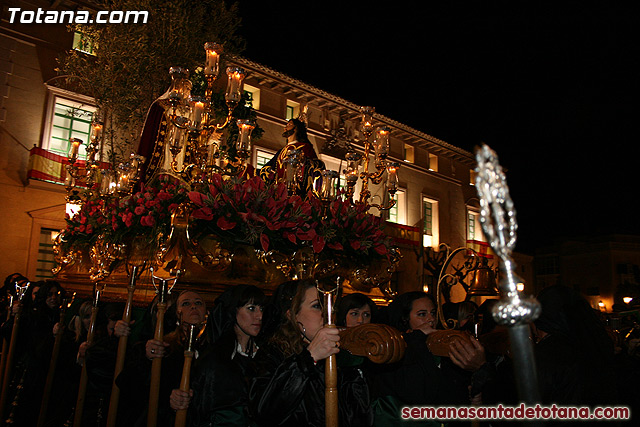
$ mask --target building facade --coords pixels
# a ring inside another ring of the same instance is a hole
[[[609,235],[607,236],[590,236],[562,240],[546,247],[538,248],[535,255],[535,280],[537,292],[548,286],[560,284],[571,287],[581,292],[589,301],[594,309],[607,312],[612,310],[621,311],[628,310],[640,304],[640,237],[628,235]]]

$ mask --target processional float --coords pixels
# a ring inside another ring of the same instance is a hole
[[[189,283],[185,278],[195,270],[226,272],[237,262],[253,257],[267,270],[272,280],[309,278],[310,267],[323,260],[320,251],[341,245],[314,239],[317,231],[307,228],[309,224],[336,219],[331,216],[346,210],[355,212],[350,219],[369,226],[377,234],[366,238],[376,244],[370,251],[383,260],[378,267],[370,271],[367,265],[354,265],[347,256],[342,256],[342,278],[356,290],[372,289],[388,281],[400,258],[399,252],[379,230],[379,221],[361,221],[373,217],[366,212],[372,207],[381,211],[390,209],[395,203],[398,164],[387,160],[389,128],[373,126],[374,108],[363,106],[361,127],[365,152],[360,154],[350,145],[346,158],[347,189],[343,197],[337,192],[339,172],[319,169],[299,152],[293,151],[286,157],[287,173],[282,182],[274,182],[271,196],[284,208],[290,203],[287,193],[293,194],[306,184],[299,179],[304,174],[315,173],[313,197],[302,211],[307,212],[305,234],[287,237],[299,246],[292,251],[284,252],[261,237],[256,249],[238,251],[206,236],[195,239],[190,228],[196,225],[192,215],[196,209],[201,214],[208,209],[203,196],[183,197],[171,216],[170,231],[146,240],[149,248],[146,258],[141,258],[131,246],[134,235],[116,237],[107,226],[96,240],[90,240],[95,310],[106,279],[115,268],[123,263],[128,266],[127,302],[123,320],[129,323],[132,297],[137,277],[144,268],[154,267],[152,278],[158,299],[155,338],[162,339],[164,332],[162,328],[167,293],[178,282]],[[94,166],[104,126],[97,117],[88,151],[91,157],[84,181],[97,184],[81,194],[75,185],[83,176],[76,163],[80,141],[73,140],[68,174],[71,178],[67,184],[69,199],[94,208],[83,211],[87,216],[93,213],[106,217],[113,212],[114,222],[127,213],[116,212],[132,195],[135,183],[146,173],[145,177],[157,176],[161,170],[178,179],[192,191],[216,187],[221,192],[227,180],[251,178],[247,160],[251,151],[251,132],[257,125],[247,118],[235,120],[234,112],[241,104],[245,71],[238,67],[227,67],[227,86],[224,98],[228,111],[220,120],[213,108],[214,85],[220,70],[221,45],[205,43],[206,65],[203,69],[205,84],[204,96],[197,96],[187,70],[177,67],[170,69],[172,83],[168,91],[155,102],[150,111],[161,111],[160,123],[152,130],[153,148],[147,155],[153,160],[143,165],[144,157],[136,154],[99,178]],[[350,346],[361,354],[381,360],[397,360],[404,350],[402,339],[397,332],[384,328],[376,333],[369,331],[360,338],[345,333],[345,349]],[[62,233],[54,249],[60,269],[66,269],[83,260],[80,248],[68,243],[74,237]],[[157,393],[162,359],[153,359],[147,426],[155,426],[157,414]],[[337,401],[335,391],[336,369],[334,357],[327,371],[330,388],[327,413],[336,412],[327,418],[333,426],[337,421]],[[114,377],[107,425],[114,426],[117,412],[119,393]],[[369,183],[381,184],[388,197],[379,204],[370,204]],[[81,384],[75,416],[75,426],[81,421],[85,379]],[[121,337],[115,371],[121,371],[127,338]],[[231,144],[223,145],[220,140],[223,131],[236,132]],[[332,302],[337,293],[327,300],[327,324],[332,325]],[[363,187],[359,199],[355,199],[355,186],[360,179]],[[374,172],[369,171],[370,156],[375,158]],[[310,216],[310,209],[321,213],[317,218]],[[391,344],[370,344],[388,339]],[[283,194],[278,185],[285,189]]]
[[[143,268],[155,267],[153,278],[158,300],[155,339],[163,338],[163,319],[168,290],[197,269],[227,273],[239,259],[255,258],[263,267],[272,271],[268,277],[286,279],[316,278],[319,282],[334,274],[330,291],[318,286],[324,296],[325,323],[333,327],[333,302],[341,285],[346,282],[356,291],[371,289],[388,282],[400,258],[399,251],[377,234],[378,244],[368,255],[378,253],[381,267],[351,264],[349,257],[337,255],[338,244],[317,239],[318,231],[309,229],[289,236],[290,242],[297,242],[298,247],[288,252],[269,246],[268,230],[250,243],[254,246],[242,251],[202,234],[196,240],[190,227],[206,222],[209,227],[219,206],[216,196],[227,191],[225,198],[233,198],[235,189],[256,191],[263,189],[257,181],[251,181],[247,160],[251,149],[251,132],[256,126],[254,121],[243,119],[234,120],[234,110],[241,107],[245,71],[237,67],[227,68],[228,83],[224,99],[228,111],[218,123],[211,101],[222,49],[218,44],[206,43],[205,48],[207,61],[203,71],[206,82],[204,97],[192,96],[188,71],[177,67],[171,69],[172,87],[152,105],[161,112],[160,124],[154,129],[153,165],[148,162],[144,171],[148,176],[157,176],[162,170],[182,182],[189,191],[189,199],[183,196],[171,215],[170,232],[149,238],[146,259],[126,252],[134,237],[122,233],[117,241],[114,232],[91,242],[95,283],[94,307],[103,288],[100,284],[122,260],[130,267],[127,306],[123,320],[130,321],[130,304],[137,278]],[[317,171],[317,185],[304,202],[321,214],[303,225],[328,221],[344,210],[355,213],[360,222],[373,216],[367,213],[372,206],[382,212],[394,206],[398,180],[398,164],[388,160],[389,129],[383,126],[376,129],[373,124],[373,107],[363,107],[361,129],[365,152],[359,153],[350,145],[346,156],[346,193],[337,192],[339,171]],[[534,399],[525,386],[536,374],[531,367],[531,353],[525,338],[527,323],[535,317],[536,307],[533,302],[520,299],[515,288],[511,255],[515,241],[515,214],[497,159],[487,147],[478,152],[478,190],[481,198],[483,227],[502,263],[503,299],[496,312],[499,323],[508,325],[518,359],[516,365],[525,377],[519,382],[527,402]],[[108,208],[117,213],[114,220],[125,217],[127,213],[118,211],[126,200],[131,200],[135,182],[141,178],[143,157],[133,154],[131,159],[103,177],[96,192],[90,188],[83,198],[70,182],[68,189],[75,199],[87,204],[98,199],[98,215]],[[364,325],[341,332],[341,348],[381,363],[400,360],[405,344],[399,332],[383,325]],[[298,152],[292,152],[286,161],[288,173],[283,182],[284,198],[280,189],[271,193],[276,206],[288,207],[287,192],[293,192],[299,183],[300,169],[309,163]],[[337,425],[337,376],[334,356],[326,361],[327,426]],[[57,260],[65,269],[83,259],[77,247],[61,248],[71,237],[63,235],[54,249]],[[154,359],[147,426],[155,426],[157,415],[157,390],[162,359]],[[383,184],[386,197],[381,204],[371,204],[369,184]],[[114,426],[119,394],[114,381],[107,425]],[[207,229],[223,230],[222,236],[233,235],[234,224],[226,217]],[[232,144],[223,145],[220,140],[222,131],[234,129],[236,133]],[[78,423],[82,410],[82,394],[79,393],[75,417]],[[359,180],[363,182],[359,199],[354,198],[356,185]],[[236,212],[244,221],[252,216],[246,212]],[[336,249],[327,257],[322,257],[322,250]],[[369,171],[370,156],[375,159],[373,172]],[[327,268],[326,258],[339,260]],[[321,274],[313,274],[317,265],[323,265]],[[126,348],[126,337],[122,338],[118,347]],[[249,186],[241,186],[239,179],[247,180]],[[120,348],[116,370],[121,368]],[[92,148],[100,141],[93,137]],[[376,224],[373,220],[371,230],[377,230]],[[337,233],[354,231],[346,228]],[[236,234],[235,239],[247,238]]]

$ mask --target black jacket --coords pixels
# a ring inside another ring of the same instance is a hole
[[[259,426],[316,426],[320,427],[325,425],[325,403],[324,360],[316,364],[306,349],[300,353],[285,358],[281,352],[272,346],[266,346],[258,352],[255,361],[257,375],[252,384],[249,402],[251,411]],[[356,367],[338,367],[339,426],[371,426],[373,421],[368,385],[360,369]]]

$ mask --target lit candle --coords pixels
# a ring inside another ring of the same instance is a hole
[[[243,81],[246,75],[245,71],[241,68],[237,67],[227,67],[228,82],[225,97],[226,101],[235,102],[239,102],[243,91]]]
[[[367,133],[371,133],[373,130],[373,115],[376,108],[367,106],[361,108],[362,118],[362,123],[361,128],[362,132]]]
[[[103,128],[102,124],[94,122],[92,125],[92,131],[93,129],[92,136],[91,140],[95,143],[99,142],[102,135],[102,132]]]
[[[381,161],[386,159],[388,155],[388,143],[390,131],[390,127],[382,126],[377,129],[375,139],[374,146],[375,144],[376,160]]]
[[[70,141],[70,147],[69,154],[68,156],[70,161],[74,161],[78,158],[79,148],[83,141],[77,138],[71,138]]]
[[[141,164],[145,161],[145,157],[132,153],[130,157],[130,167],[129,171],[128,176],[130,180],[135,182],[137,180],[140,167]]]
[[[121,172],[119,175],[117,186],[118,191],[123,192],[127,192],[129,189],[129,182],[130,184],[128,173],[126,172]]]
[[[192,111],[191,128],[198,130],[201,128],[202,121],[202,117],[204,112],[205,106],[205,102],[201,98],[197,97],[195,98],[191,98],[190,100],[192,104]]]
[[[108,195],[113,193],[114,187],[115,186],[113,182],[112,175],[109,171],[102,171],[102,176],[100,184],[100,194],[104,196]]]
[[[387,167],[387,173],[388,173],[386,185],[387,190],[392,197],[396,193],[398,185],[398,180],[397,171],[399,167],[399,163],[390,163]]]
[[[248,154],[251,148],[251,133],[255,126],[250,120],[238,120],[237,125],[239,129],[239,135],[236,146],[238,153],[243,155]]]
[[[223,50],[222,46],[216,43],[206,42],[204,46],[206,53],[206,61],[204,69],[204,74],[213,76],[217,77],[219,73],[219,68],[220,56]]]

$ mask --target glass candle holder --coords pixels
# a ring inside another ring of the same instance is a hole
[[[69,147],[68,156],[69,161],[73,163],[74,162],[78,159],[80,145],[84,142],[81,139],[77,138],[70,138],[69,143],[70,143]]]
[[[207,42],[204,46],[205,51],[206,55],[205,66],[203,71],[206,76],[211,76],[215,78],[219,75],[220,58],[223,51],[223,47],[219,43]]]
[[[361,159],[361,155],[355,152],[348,152],[345,157],[347,163],[346,168],[343,172],[344,172],[346,181],[348,186],[352,187],[356,184],[359,177],[359,164]]]
[[[375,112],[375,107],[366,106],[361,108],[360,110],[362,114],[361,131],[366,135],[370,135],[373,131],[374,128],[373,123],[373,115]]]
[[[226,71],[228,77],[227,90],[226,88],[225,98],[227,102],[239,102],[243,93],[243,82],[246,75],[245,70],[239,67],[228,67]]]
[[[390,131],[390,128],[386,126],[381,126],[376,129],[374,141],[375,155],[377,165],[383,162],[387,158],[388,154],[388,147]]]
[[[387,174],[386,189],[388,193],[392,196],[397,192],[398,184],[398,175],[397,173],[399,168],[399,164],[395,162],[387,164]]]
[[[239,132],[238,138],[236,142],[236,148],[238,155],[242,158],[248,158],[251,150],[251,133],[255,127],[255,123],[250,120],[238,120],[237,124]]]

